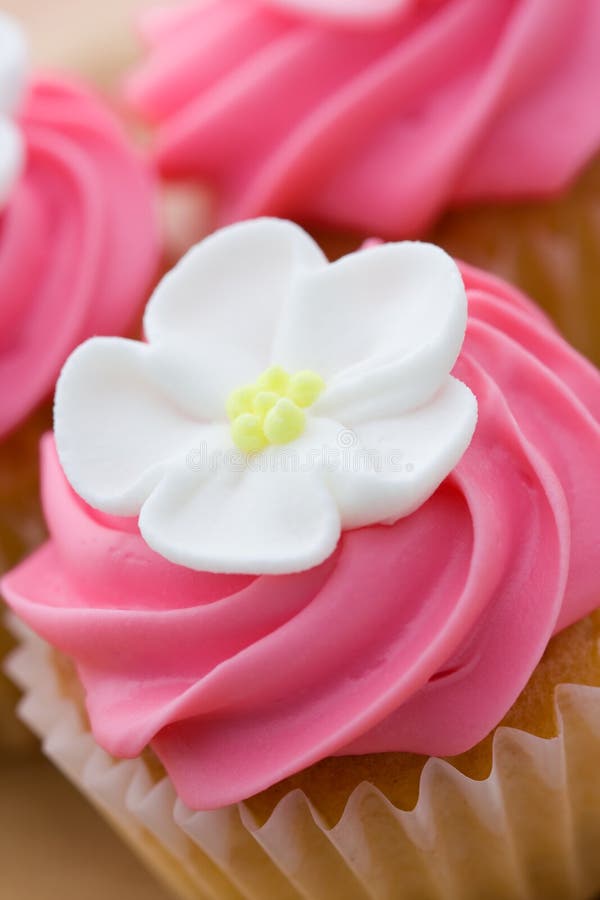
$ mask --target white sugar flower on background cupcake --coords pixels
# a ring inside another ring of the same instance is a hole
[[[469,388],[449,374],[460,351],[466,326],[466,297],[458,268],[444,252],[427,244],[409,243],[372,247],[332,265],[304,231],[285,221],[262,219],[222,230],[191,251],[157,289],[147,308],[144,321],[147,343],[115,338],[93,338],[77,349],[64,368],[56,394],[55,431],[61,463],[74,488],[92,507],[121,516],[139,515],[140,532],[152,548],[173,562],[206,571],[279,574],[311,568],[326,559],[334,550],[342,530],[394,521],[420,507],[455,466],[471,441],[476,419],[476,401]],[[351,430],[354,446],[346,449],[342,464],[330,464],[343,430]],[[189,465],[191,453],[205,447],[204,464]],[[394,453],[401,453],[412,465],[393,466]],[[377,454],[377,465],[360,464],[370,454]]]
[[[399,14],[411,12],[418,3],[423,4],[423,0],[267,0],[267,5],[271,4],[276,8],[302,15],[313,15],[317,18],[328,19],[350,23],[357,23],[366,24],[370,22],[378,23]]]
[[[23,166],[25,153],[22,133],[13,119],[13,113],[24,92],[27,75],[28,56],[25,41],[20,30],[9,17],[0,13],[0,212],[8,197],[11,189]]]

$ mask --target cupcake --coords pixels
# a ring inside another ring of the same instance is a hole
[[[142,24],[150,54],[127,82],[127,94],[134,107],[156,128],[155,155],[166,178],[206,185],[214,197],[213,220],[222,224],[259,215],[282,215],[308,225],[332,254],[355,247],[370,234],[393,240],[430,235],[444,212],[450,212],[433,236],[455,255],[509,277],[537,297],[579,349],[600,359],[600,318],[595,307],[600,254],[597,223],[600,200],[600,115],[596,88],[600,75],[600,9],[596,0],[500,0],[491,4],[470,0],[200,0],[181,9],[151,13]]]
[[[265,218],[224,228],[194,248],[159,285],[145,310],[145,342],[94,337],[72,353],[58,381],[53,434],[43,439],[42,494],[50,540],[3,579],[3,593],[18,619],[23,646],[11,660],[11,672],[26,692],[22,715],[44,738],[47,752],[184,896],[327,897],[362,898],[421,897],[504,897],[587,897],[600,888],[596,847],[600,833],[600,679],[596,513],[599,504],[600,376],[526,297],[493,276],[456,263],[433,244],[404,242],[372,246],[330,264],[313,239],[291,222]]]
[[[5,571],[42,540],[44,531],[38,505],[38,443],[51,421],[49,399],[62,364],[76,345],[92,334],[123,333],[133,326],[158,264],[159,247],[153,175],[134,152],[114,118],[99,100],[74,82],[49,76],[29,77],[26,44],[20,29],[8,16],[0,16],[0,398],[0,571]]]

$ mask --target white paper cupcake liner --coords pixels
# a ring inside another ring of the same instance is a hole
[[[559,734],[548,740],[509,728],[499,728],[495,734],[492,773],[482,782],[467,777],[445,762],[430,758],[422,773],[418,804],[410,813],[396,809],[375,786],[363,782],[351,795],[340,821],[330,829],[301,791],[292,791],[281,800],[266,823],[259,826],[244,803],[209,812],[193,812],[178,799],[167,776],[156,782],[143,759],[116,761],[99,748],[82,721],[75,703],[61,693],[50,648],[14,618],[9,623],[21,642],[8,661],[7,670],[24,692],[19,715],[42,740],[45,753],[106,816],[145,860],[183,898],[219,900],[484,900],[579,900],[590,900],[600,889],[600,688],[572,685],[559,685],[555,695]]]

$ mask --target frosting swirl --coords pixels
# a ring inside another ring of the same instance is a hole
[[[51,389],[67,354],[87,335],[120,332],[130,326],[158,262],[158,224],[154,209],[154,181],[130,147],[115,120],[91,94],[75,85],[52,77],[33,81],[16,117],[24,142],[26,158],[23,170],[0,215],[0,437],[14,427]]]
[[[468,384],[478,399],[479,419],[472,442],[457,467],[423,506],[392,526],[371,526],[344,533],[335,553],[318,567],[288,576],[211,575],[178,566],[158,556],[141,540],[136,521],[94,512],[70,489],[59,466],[51,436],[44,442],[43,497],[51,538],[37,553],[6,577],[2,586],[9,603],[37,632],[75,659],[85,689],[92,728],[99,743],[115,756],[135,756],[150,742],[169,772],[182,799],[193,808],[214,808],[242,799],[328,755],[401,750],[446,756],[467,750],[499,722],[526,683],[552,635],[597,606],[599,480],[595,477],[600,450],[600,375],[564,341],[545,317],[517,291],[481,272],[462,267],[469,303],[467,336],[453,373]]]
[[[600,77],[600,5],[594,0],[496,0],[382,0],[374,4],[328,0],[232,0],[196,3],[179,11],[159,11],[144,22],[152,54],[127,84],[132,105],[157,125],[156,156],[166,176],[200,179],[217,189],[220,223],[266,214],[397,238],[420,233],[446,207],[476,200],[529,198],[559,191],[598,150],[600,139],[596,86]]]

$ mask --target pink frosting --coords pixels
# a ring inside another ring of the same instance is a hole
[[[429,225],[444,207],[484,199],[532,198],[561,190],[600,147],[600,110],[597,87],[600,80],[600,2],[591,0],[421,0],[388,4],[392,12],[385,20],[347,23],[286,11],[283,0],[202,0],[180,10],[156,13],[144,23],[151,56],[129,80],[126,91],[135,108],[157,125],[156,156],[165,175],[180,178],[196,177],[216,188],[221,223],[267,213],[394,238],[414,235]]]
[[[130,324],[141,304],[160,257],[153,177],[129,146],[116,122],[99,101],[78,86],[48,77],[32,83],[17,120],[26,142],[26,166],[4,210],[0,214],[0,437],[11,429],[51,390],[64,360],[76,345],[91,334],[123,332]]]
[[[456,754],[476,744],[499,722],[527,681],[552,635],[598,605],[600,478],[600,374],[567,345],[541,313],[513,289],[475,270],[463,268],[470,304],[467,336],[455,372],[477,395],[480,419],[472,442],[461,462],[425,506],[393,526],[375,526],[345,533],[334,555],[317,568],[295,575],[258,577],[213,575],[176,566],[151,551],[138,534],[136,521],[111,518],[91,510],[73,493],[61,472],[51,436],[44,440],[43,497],[51,538],[37,553],[6,577],[2,588],[13,609],[40,634],[74,659],[87,693],[87,707],[97,742],[118,757],[136,756],[150,742],[186,803],[193,808],[214,808],[242,799],[328,755],[403,750],[438,755]]]

